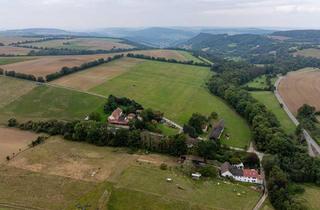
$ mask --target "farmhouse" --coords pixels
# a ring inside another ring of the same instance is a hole
[[[220,168],[220,170],[221,176],[226,177],[232,178],[236,180],[237,181],[253,183],[262,184],[263,182],[263,180],[261,176],[256,169],[243,169],[236,166],[231,165],[229,162],[225,162]]]
[[[127,117],[124,114],[121,108],[118,108],[112,112],[112,114],[108,117],[108,121],[110,124],[123,125],[128,125],[129,121]]]
[[[223,132],[225,127],[224,126],[224,120],[221,120],[219,123],[214,126],[209,136],[210,139],[213,140],[219,140]]]

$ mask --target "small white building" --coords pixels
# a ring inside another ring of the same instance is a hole
[[[201,174],[197,172],[198,173],[193,173],[191,174],[193,179],[198,180],[199,180],[202,175]]]
[[[232,178],[237,181],[244,182],[254,183],[258,184],[262,184],[263,182],[263,180],[261,176],[256,169],[247,169],[239,168],[236,166],[232,165],[228,162],[226,162],[220,167],[221,176],[226,177]]]

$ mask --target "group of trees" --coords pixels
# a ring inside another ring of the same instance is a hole
[[[189,120],[188,123],[183,126],[183,129],[184,133],[188,134],[190,137],[195,138],[203,134],[203,129],[207,126],[208,122],[208,118],[207,117],[202,115],[198,113],[194,113]]]
[[[206,63],[202,63],[191,61],[193,60],[185,61],[179,61],[175,59],[169,59],[161,57],[155,57],[141,54],[137,54],[129,53],[128,52],[127,57],[142,59],[153,60],[163,62],[176,63],[190,65],[203,66],[207,67],[211,67],[211,64]]]
[[[298,113],[297,117],[300,123],[297,132],[297,134],[300,134],[302,128],[308,130],[315,139],[316,137],[316,139],[320,138],[320,129],[319,122],[317,118],[320,114],[320,112],[317,112],[315,107],[305,104],[303,106],[298,109]]]
[[[45,82],[42,76],[38,77],[37,77],[31,74],[26,74],[13,71],[4,71],[4,70],[0,68],[0,75],[4,75],[6,76],[13,77],[17,78],[22,79],[33,81],[41,82],[41,83]]]
[[[68,40],[73,38],[71,37],[45,37],[43,38],[42,38],[34,40],[28,40],[20,41],[13,43],[8,44],[11,46],[23,47],[27,47],[26,48],[28,47],[23,45],[23,44],[27,44],[34,43],[44,42],[54,40]]]
[[[256,100],[245,90],[240,87],[253,78],[274,69],[270,68],[258,68],[242,62],[230,62],[228,65],[224,60],[221,64],[216,62],[212,69],[217,73],[208,83],[208,87],[212,93],[224,99],[241,115],[246,119],[251,126],[253,134],[253,138],[255,141],[258,149],[274,155],[275,159],[272,163],[273,165],[269,168],[269,172],[277,170],[277,173],[269,173],[268,180],[274,180],[269,182],[268,187],[272,194],[278,196],[271,196],[271,201],[277,209],[302,209],[301,205],[293,202],[293,198],[288,192],[291,181],[300,182],[307,182],[320,183],[320,160],[312,158],[307,154],[305,146],[300,144],[294,136],[289,136],[281,129],[280,124],[274,114],[267,110],[264,105]],[[288,178],[288,185],[278,185],[283,177]]]
[[[101,58],[90,62],[85,63],[79,66],[69,67],[61,67],[63,68],[59,71],[48,75],[46,75],[46,81],[49,82],[51,81],[70,74],[85,70],[86,69],[90,68],[103,64],[110,62],[114,60],[122,58],[124,55],[122,54],[120,55],[114,55],[113,57],[109,57],[106,59]]]
[[[82,49],[84,50],[79,49],[61,48],[60,49],[56,48],[41,47],[31,46],[24,46],[22,47],[26,48],[37,49],[35,50],[31,50],[28,54],[28,56],[41,56],[60,55],[85,55],[100,54],[119,53],[126,52],[134,50],[139,50],[140,48],[129,49],[115,48],[114,48],[110,50],[88,50]]]
[[[104,106],[104,112],[107,114],[109,114],[119,107],[120,108],[122,109],[125,114],[134,113],[136,113],[137,110],[143,110],[143,106],[135,101],[125,97],[117,97],[113,95],[109,95],[108,99],[105,105]]]

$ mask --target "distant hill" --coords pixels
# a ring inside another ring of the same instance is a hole
[[[279,31],[272,33],[272,36],[278,36],[287,37],[295,40],[296,41],[316,42],[320,43],[320,30],[291,30],[289,31]]]
[[[202,33],[197,36],[189,40],[182,44],[178,45],[178,47],[199,51],[204,51],[209,53],[230,55],[235,56],[240,56],[246,53],[250,52],[254,52],[264,48],[268,49],[276,42],[266,36],[251,34],[240,34],[236,35],[220,34],[215,35],[206,33]]]
[[[49,28],[29,28],[27,29],[21,29],[11,30],[1,31],[0,33],[1,35],[12,36],[38,36],[55,35],[72,35],[76,34],[75,32],[71,32],[59,29]]]

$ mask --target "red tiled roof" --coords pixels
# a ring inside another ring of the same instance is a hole
[[[261,179],[261,175],[254,169],[243,169],[243,176],[245,177],[249,177],[259,179]]]
[[[118,108],[112,112],[112,115],[116,121],[117,120],[120,118],[122,111],[122,109],[120,108]]]

